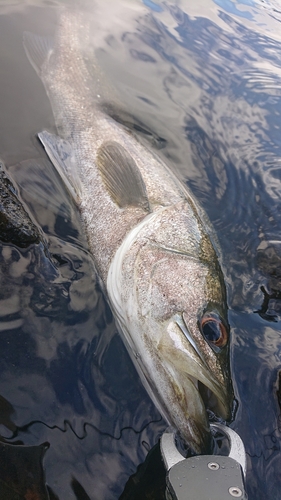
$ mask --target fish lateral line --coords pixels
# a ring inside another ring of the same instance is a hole
[[[174,248],[160,244],[153,240],[148,237],[147,236],[147,240],[153,248],[154,247],[155,247],[164,251],[168,253],[173,253],[171,254],[179,255],[185,257],[187,257],[195,261],[195,262],[199,262],[202,263],[202,260],[192,254],[185,251],[178,250]]]

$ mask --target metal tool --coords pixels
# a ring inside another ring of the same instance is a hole
[[[244,484],[244,480],[246,473],[246,455],[244,446],[242,440],[235,431],[223,425],[214,422],[211,426],[213,430],[222,434],[228,439],[229,445],[229,456],[213,455],[204,455],[196,456],[185,459],[176,448],[174,433],[164,433],[161,438],[160,445],[162,455],[167,472],[167,476],[166,480],[167,484],[166,496],[167,500],[232,500],[236,499],[243,500],[247,500]]]

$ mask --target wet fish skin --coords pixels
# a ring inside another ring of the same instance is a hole
[[[106,294],[129,352],[148,392],[166,420],[178,430],[183,438],[196,453],[209,452],[211,437],[205,405],[199,393],[198,380],[216,396],[216,409],[225,420],[230,417],[233,396],[229,366],[229,341],[220,349],[216,349],[205,339],[199,326],[202,317],[208,313],[217,313],[226,333],[228,329],[225,285],[215,250],[211,242],[213,234],[205,214],[189,192],[178,180],[161,159],[144,147],[99,107],[99,70],[96,66],[97,81],[92,82],[83,57],[80,35],[85,39],[87,31],[79,14],[71,10],[64,10],[61,15],[60,26],[53,44],[35,35],[25,34],[24,43],[28,57],[42,79],[51,103],[60,137],[44,132],[38,135],[48,154],[79,206],[97,272],[103,283]]]

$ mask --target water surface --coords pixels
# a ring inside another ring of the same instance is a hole
[[[92,11],[91,44],[87,47],[90,66],[92,50],[96,51],[120,107],[150,134],[139,133],[142,141],[146,136],[166,159],[173,170],[192,190],[210,217],[221,245],[223,266],[228,292],[229,319],[232,333],[232,369],[238,409],[232,426],[244,440],[248,459],[247,488],[250,500],[281,499],[280,457],[280,409],[277,395],[281,353],[280,329],[281,267],[280,221],[281,159],[280,119],[281,105],[281,12],[277,2],[203,0],[199,2],[181,1],[118,0],[114,2],[79,2],[79,9]],[[53,34],[59,21],[59,11],[64,2],[0,1],[0,110],[0,155],[18,186],[21,198],[45,234],[42,243],[23,250],[3,243],[0,249],[1,290],[0,295],[0,434],[6,442],[37,446],[45,442],[50,444],[44,459],[46,482],[53,498],[70,499],[114,500],[120,496],[127,480],[157,441],[166,425],[146,394],[117,333],[111,314],[98,285],[78,214],[36,138],[36,133],[44,129],[55,131],[53,116],[42,84],[27,59],[22,46],[22,33],[27,30],[44,36]]]

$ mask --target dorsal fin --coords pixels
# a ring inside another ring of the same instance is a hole
[[[146,187],[138,167],[135,161],[122,145],[114,141],[107,141],[98,149],[97,156],[97,166],[106,187],[113,201],[121,208],[128,206],[139,206],[149,212],[150,210]]]
[[[81,186],[74,154],[70,143],[67,141],[57,136],[46,131],[42,131],[38,136],[44,147],[48,156],[76,203],[79,203],[81,192]]]

